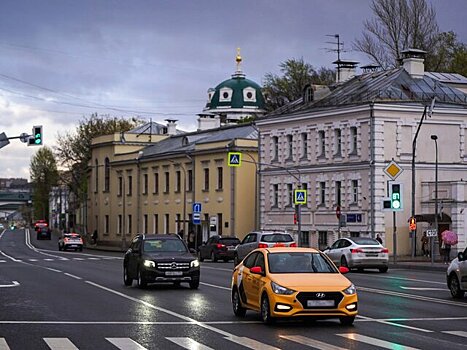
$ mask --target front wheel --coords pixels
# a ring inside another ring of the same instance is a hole
[[[240,296],[237,289],[235,288],[233,292],[232,299],[232,305],[235,316],[240,317],[244,317],[246,314],[246,308],[242,307],[241,303]]]
[[[198,259],[201,263],[202,262],[204,261],[204,257],[203,259],[201,251],[198,251]]]
[[[62,251],[62,249],[61,245],[58,245],[59,252],[60,251]]]
[[[128,270],[128,269],[125,265],[124,268],[124,272],[123,270],[124,278],[124,282],[125,286],[131,286],[133,282],[133,279],[129,277]]]
[[[464,290],[463,292],[460,288],[460,285],[457,276],[453,275],[451,275],[449,279],[449,287],[452,297],[458,299],[458,298],[462,298],[464,295]]]
[[[342,256],[341,259],[340,266],[349,268],[347,260],[345,256]]]
[[[143,276],[141,272],[140,268],[138,268],[137,279],[137,281],[138,287],[142,289],[147,287],[147,282],[145,278]]]
[[[340,323],[345,326],[349,326],[353,325],[354,319],[355,321],[355,316],[346,316],[344,317],[340,317]]]
[[[271,316],[269,299],[268,298],[266,294],[262,296],[261,303],[261,308],[260,310],[261,314],[261,318],[264,324],[270,324],[274,323],[274,318]]]
[[[215,262],[219,261],[218,260],[214,252],[212,250],[211,255],[211,261]]]
[[[387,266],[385,267],[379,268],[379,272],[382,273],[386,273],[388,271],[388,267]]]
[[[240,265],[241,260],[239,259],[237,254],[235,254],[234,259],[234,264],[236,267],[239,263]]]

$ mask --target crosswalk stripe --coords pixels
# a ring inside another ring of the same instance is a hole
[[[5,263],[7,261],[4,260],[0,260],[0,263]]]
[[[186,337],[166,337],[166,339],[186,349],[195,350],[213,350],[213,348],[204,345],[198,342],[193,339]]]
[[[45,342],[46,342],[50,349],[55,350],[80,350],[67,338],[43,338]]]
[[[147,349],[129,338],[104,338],[108,341],[114,345],[119,349],[124,350],[147,350]]]
[[[73,258],[73,260],[80,260],[81,261],[86,259],[80,258]]]
[[[459,336],[467,338],[467,332],[465,331],[443,331],[443,333]]]
[[[407,346],[405,346],[395,343],[382,340],[375,338],[362,335],[354,333],[349,333],[345,334],[337,334],[337,335],[348,339],[357,341],[373,345],[380,348],[390,349],[407,350],[419,350],[419,349]]]
[[[96,258],[91,257],[87,259],[91,260],[100,260],[100,258]]]
[[[332,345],[313,339],[304,336],[298,335],[280,335],[280,338],[288,340],[317,349],[322,350],[340,350],[343,348],[341,347]]]
[[[280,348],[277,348],[249,338],[245,337],[232,336],[228,336],[223,338],[251,349],[260,350],[280,350]]]
[[[42,259],[45,261],[54,261],[54,259],[46,258],[47,259]]]
[[[4,338],[0,338],[0,350],[10,350],[10,349]]]
[[[29,259],[29,261],[34,262],[39,261],[36,259]]]

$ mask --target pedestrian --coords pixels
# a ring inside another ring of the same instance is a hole
[[[429,256],[429,251],[428,246],[429,240],[427,236],[426,231],[424,231],[421,239],[422,247],[422,252],[423,256]]]
[[[97,240],[98,236],[97,229],[95,229],[92,235],[93,244],[97,244]]]
[[[441,245],[443,252],[443,256],[444,264],[449,264],[450,262],[450,257],[451,245],[449,244],[443,239],[442,242],[442,247]]]
[[[184,236],[184,231],[182,228],[178,233],[179,237],[183,240]]]
[[[194,250],[195,246],[195,235],[193,231],[190,231],[188,234],[188,246],[189,248],[193,248]]]
[[[376,239],[382,246],[383,242],[383,241],[380,235],[378,234],[377,234]]]

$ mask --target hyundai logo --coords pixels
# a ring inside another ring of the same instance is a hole
[[[325,293],[316,293],[316,297],[321,299],[325,297]]]

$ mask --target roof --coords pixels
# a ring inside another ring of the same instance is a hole
[[[125,133],[134,134],[153,134],[151,135],[160,134],[167,134],[167,126],[156,122],[149,122],[128,131]],[[183,134],[184,132],[180,130],[177,129],[177,134]]]
[[[460,74],[456,73],[450,73],[430,72],[425,72],[425,75],[442,82],[444,83],[457,84],[466,84],[467,86],[467,78]]]
[[[429,74],[425,74],[423,78],[412,78],[403,67],[390,70],[373,72],[357,76],[338,86],[327,96],[320,100],[308,102],[304,103],[302,98],[276,110],[264,117],[267,118],[272,116],[316,109],[340,106],[366,104],[373,102],[392,103],[396,102],[401,103],[420,103],[427,104],[435,97],[437,105],[454,105],[458,107],[467,108],[467,95],[458,89],[451,87]]]

